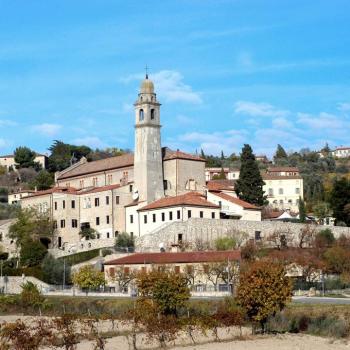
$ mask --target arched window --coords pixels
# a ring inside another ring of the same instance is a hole
[[[153,109],[151,109],[151,119],[152,121],[155,117],[155,110]]]
[[[139,121],[143,121],[144,119],[144,113],[143,109],[140,109],[139,114]]]

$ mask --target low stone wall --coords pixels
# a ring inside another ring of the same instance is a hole
[[[71,244],[64,249],[59,249],[55,248],[53,249],[49,249],[49,253],[55,257],[57,258],[66,256],[78,253],[96,249],[109,248],[114,246],[115,244],[115,238],[111,238],[107,239],[101,239],[83,240],[75,244]]]
[[[6,281],[5,277],[0,278],[0,289],[4,288],[3,289],[4,293],[11,294],[20,294],[22,290],[22,285],[29,281],[33,283],[37,286],[40,291],[44,293],[49,291],[50,287],[50,285],[34,277],[28,276],[8,276]]]
[[[247,233],[250,239],[254,239],[256,231],[259,231],[262,241],[276,232],[284,233],[292,238],[294,242],[298,241],[300,233],[306,225],[305,224],[275,221],[248,221],[238,220],[208,219],[192,218],[183,222],[174,222],[153,234],[145,235],[136,239],[136,251],[159,251],[159,244],[163,243],[165,247],[169,248],[172,244],[177,244],[180,236],[184,242],[194,242],[198,240],[205,242],[214,242],[216,239],[238,231]],[[340,226],[329,227],[318,225],[311,225],[317,232],[326,228],[330,228],[335,236],[338,237],[343,234],[350,236],[350,227],[338,227]]]

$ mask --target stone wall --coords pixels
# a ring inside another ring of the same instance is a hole
[[[23,276],[25,275],[21,276],[14,276],[4,277],[0,278],[0,289],[2,289],[3,287],[4,292],[8,294],[20,294],[22,290],[21,286],[27,282],[31,282],[37,286],[39,290],[40,291],[44,293],[49,291],[50,287],[51,286],[42,281],[34,277],[28,276]]]
[[[145,235],[136,239],[136,249],[139,251],[159,251],[159,244],[163,243],[165,247],[170,248],[171,244],[177,244],[180,239],[186,242],[195,242],[197,239],[205,242],[213,242],[218,238],[238,231],[247,233],[250,239],[254,239],[257,231],[259,230],[262,241],[277,231],[278,232],[288,235],[292,241],[297,242],[302,229],[306,226],[305,224],[274,221],[246,221],[240,220],[206,219],[192,218],[183,222],[174,222],[170,224],[153,234]],[[318,231],[322,230],[329,227],[337,238],[342,234],[350,236],[350,227],[331,227],[312,225],[312,228]]]

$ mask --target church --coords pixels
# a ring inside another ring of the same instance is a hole
[[[135,141],[134,154],[128,154],[90,162],[84,158],[62,171],[55,174],[55,187],[48,190],[35,192],[20,200],[22,208],[35,207],[40,211],[48,213],[54,222],[57,234],[51,245],[56,248],[65,249],[82,241],[80,233],[84,228],[93,228],[97,233],[96,240],[112,239],[122,232],[127,232],[135,237],[154,232],[174,221],[183,221],[193,218],[219,219],[222,215],[223,203],[239,209],[238,219],[261,220],[261,209],[237,199],[232,187],[223,186],[212,190],[207,186],[205,176],[205,160],[198,156],[161,146],[161,122],[160,105],[153,84],[146,73],[145,79],[141,82],[139,94],[135,103]]]

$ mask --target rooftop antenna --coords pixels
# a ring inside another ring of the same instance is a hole
[[[148,74],[149,68],[146,63],[145,69],[146,75],[146,79],[148,79]]]

